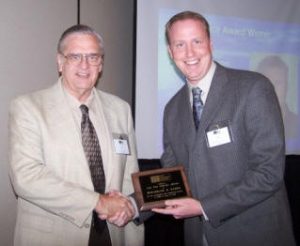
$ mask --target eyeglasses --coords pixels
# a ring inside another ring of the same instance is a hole
[[[89,54],[72,53],[66,55],[62,54],[64,57],[70,64],[75,65],[79,65],[83,60],[84,57],[85,59],[89,65],[96,66],[100,65],[102,58],[100,54],[95,53]]]

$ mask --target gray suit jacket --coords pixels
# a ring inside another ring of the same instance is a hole
[[[193,197],[200,201],[210,221],[204,221],[203,217],[198,217],[185,220],[185,236],[186,246],[201,245],[204,232],[210,246],[271,246],[294,245],[289,210],[283,178],[284,173],[285,151],[283,125],[278,102],[272,85],[266,78],[259,74],[251,72],[229,69],[217,64],[217,68],[213,78],[210,90],[202,113],[200,125],[197,133],[194,126],[187,84],[170,100],[165,109],[164,118],[164,152],[161,159],[163,166],[184,165],[191,188]],[[228,127],[231,135],[231,142],[214,147],[208,147],[207,133],[218,127]]]
[[[64,94],[60,79],[57,84],[48,89],[20,97],[14,100],[11,105],[10,118],[10,162],[11,166],[10,173],[12,183],[18,197],[18,212],[15,233],[15,246],[25,245],[38,246],[42,245],[57,246],[83,246],[88,244],[91,221],[91,215],[99,196],[93,189],[89,168],[85,156],[81,141],[80,131],[74,120],[72,113]],[[115,96],[95,90],[95,99],[100,107],[100,141],[103,161],[106,166],[106,191],[117,189],[128,195],[133,192],[131,173],[138,170],[133,124],[129,105]],[[124,229],[109,224],[109,229],[113,245],[134,245],[139,246],[143,245],[143,225],[137,226],[130,222]],[[131,153],[130,155],[116,154],[113,143],[113,133],[127,135]]]

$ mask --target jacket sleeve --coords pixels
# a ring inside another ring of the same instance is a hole
[[[273,86],[267,81],[260,78],[260,81],[253,81],[252,85],[247,93],[243,95],[243,115],[244,119],[239,122],[245,122],[239,127],[243,127],[246,134],[242,142],[248,146],[247,155],[244,160],[244,163],[236,163],[240,168],[241,173],[239,177],[223,186],[222,188],[206,196],[201,199],[202,205],[208,217],[211,224],[216,227],[220,225],[227,220],[248,210],[271,197],[280,189],[284,186],[283,178],[284,174],[285,149],[282,119],[278,102]]]
[[[43,146],[45,139],[42,139],[42,131],[39,122],[39,118],[42,117],[38,106],[27,96],[16,99],[11,103],[9,124],[10,134],[10,178],[17,196],[22,199],[49,212],[57,215],[81,227],[90,215],[96,204],[98,199],[98,194],[79,185],[68,181],[53,171],[45,161]],[[61,163],[62,168],[67,163]]]

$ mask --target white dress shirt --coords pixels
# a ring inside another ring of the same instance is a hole
[[[200,88],[202,92],[201,95],[201,99],[204,105],[207,99],[208,93],[211,85],[212,79],[214,75],[216,69],[216,65],[213,61],[207,73],[196,85],[189,83],[189,81],[187,81],[187,82],[189,89],[190,101],[192,107],[193,104],[192,88],[198,87]]]

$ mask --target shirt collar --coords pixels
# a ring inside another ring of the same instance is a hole
[[[202,100],[204,104],[205,103],[211,85],[212,79],[216,69],[216,63],[213,61],[206,75],[195,85],[190,84],[187,80],[187,84],[189,88],[190,94],[193,87],[198,87],[202,90],[201,97]]]
[[[68,102],[72,109],[77,110],[79,109],[80,105],[84,104],[85,105],[89,108],[90,108],[93,102],[93,100],[95,96],[95,88],[92,89],[91,93],[88,98],[87,98],[85,102],[81,102],[67,91],[63,86],[64,93],[66,97]]]

